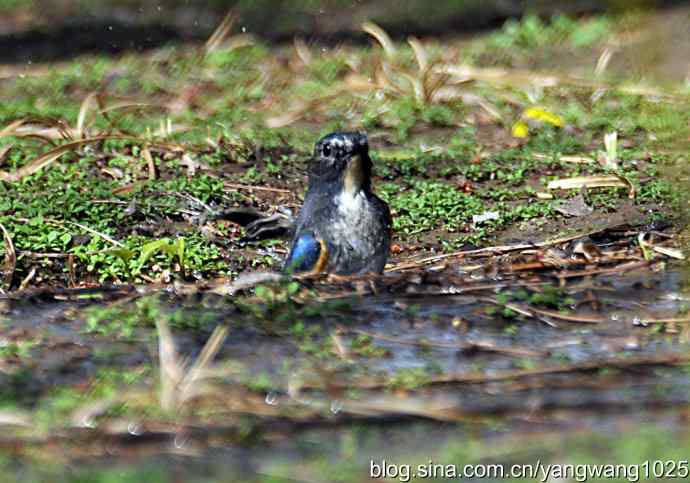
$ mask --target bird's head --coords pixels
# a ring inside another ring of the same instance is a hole
[[[372,162],[368,153],[368,140],[365,132],[337,132],[328,135],[319,140],[315,146],[314,157],[310,171],[310,185],[325,183],[334,183],[349,193],[354,194],[363,189],[369,189],[371,184],[371,178]]]

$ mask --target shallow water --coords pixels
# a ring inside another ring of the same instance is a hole
[[[314,364],[285,337],[270,336],[240,325],[231,331],[216,359],[240,363],[248,374],[271,374],[275,389],[267,392],[264,403],[269,411],[320,408],[320,416],[295,424],[280,419],[262,430],[263,437],[252,441],[237,441],[235,437],[210,428],[158,431],[149,424],[109,442],[108,456],[68,458],[58,472],[68,479],[89,471],[99,471],[104,461],[112,471],[134,471],[139,476],[151,470],[161,482],[180,477],[187,481],[282,481],[282,477],[303,481],[319,481],[319,467],[329,461],[337,467],[348,461],[344,471],[364,476],[371,459],[419,463],[429,459],[451,463],[474,461],[481,452],[488,460],[530,462],[535,458],[555,458],[564,449],[547,443],[554,437],[562,445],[620,437],[651,426],[674,438],[690,398],[690,377],[685,362],[678,365],[640,363],[627,367],[624,361],[688,356],[690,345],[682,324],[673,331],[658,334],[641,324],[644,320],[676,317],[682,305],[688,303],[685,268],[679,266],[656,272],[645,270],[622,276],[602,276],[572,284],[579,316],[606,314],[601,323],[575,323],[551,318],[524,320],[488,315],[481,295],[384,295],[359,298],[338,322],[330,316],[309,321],[327,328],[347,327],[342,339],[349,341],[359,330],[372,335],[374,345],[387,350],[386,357],[355,360],[358,370],[352,380],[334,373],[332,382],[361,387],[335,396],[307,383],[298,395],[289,393],[292,380]],[[14,303],[4,316],[7,326],[42,337],[29,384],[21,389],[30,402],[60,385],[78,385],[97,373],[100,366],[132,368],[157,360],[154,329],[141,329],[133,340],[125,341],[84,333],[83,305],[66,302]],[[452,380],[428,384],[421,390],[369,385],[373,381],[391,378],[417,368],[429,376],[452,376]],[[216,322],[233,324],[238,315],[204,296],[180,305],[214,315]],[[199,354],[209,332],[175,331],[174,336],[181,354]],[[548,368],[593,364],[591,369],[549,373]],[[40,480],[40,471],[31,463],[17,470]],[[599,302],[596,312],[583,299],[584,292]],[[623,366],[611,365],[609,361],[623,361]],[[516,440],[528,441],[523,449]],[[468,450],[462,441],[472,441]]]

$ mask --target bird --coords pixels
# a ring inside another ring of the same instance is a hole
[[[294,274],[332,273],[338,275],[355,275],[369,273],[382,273],[389,255],[392,230],[392,219],[388,205],[372,191],[372,164],[366,132],[337,132],[326,135],[315,144],[314,154],[309,169],[309,180],[304,202],[294,223],[292,243],[282,271]]]

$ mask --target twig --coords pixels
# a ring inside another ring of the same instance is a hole
[[[640,325],[649,324],[663,324],[686,323],[690,323],[690,317],[683,317],[679,318],[655,319],[645,319],[640,321]]]
[[[71,254],[65,253],[43,253],[24,251],[20,251],[19,254],[20,257],[39,258],[67,258]]]
[[[589,317],[575,314],[565,314],[555,311],[544,310],[542,309],[531,308],[532,311],[538,314],[570,322],[587,323],[595,324],[604,322],[607,320],[601,317],[593,316]]]
[[[559,327],[557,325],[547,319],[538,316],[537,311],[530,308],[526,308],[514,303],[503,303],[496,299],[491,297],[481,297],[477,300],[487,302],[491,304],[496,305],[515,312],[524,316],[536,319],[551,327],[555,328]]]
[[[18,289],[20,292],[26,289],[31,281],[35,276],[37,272],[36,266],[32,267],[28,275],[24,278],[20,284],[19,289]]]
[[[264,186],[259,186],[247,185],[232,183],[225,183],[224,186],[231,189],[241,189],[272,192],[284,193],[289,194],[294,192],[292,190],[276,188]]]
[[[103,233],[97,231],[85,225],[72,221],[66,220],[65,223],[70,223],[80,228],[109,242],[124,249],[125,245]]]
[[[649,261],[633,261],[611,268],[594,269],[575,272],[561,272],[555,275],[561,279],[580,277],[612,273],[620,273],[635,269],[648,267],[652,265]]]

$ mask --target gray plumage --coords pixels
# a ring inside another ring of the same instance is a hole
[[[302,208],[296,221],[291,251],[286,262],[286,268],[293,261],[296,242],[302,236],[312,235],[324,242],[328,253],[325,271],[344,275],[383,271],[389,252],[391,237],[391,216],[387,204],[373,193],[371,186],[371,175],[372,163],[368,153],[368,141],[365,133],[353,132],[349,133],[333,133],[321,139],[316,145],[309,175],[309,185]]]

